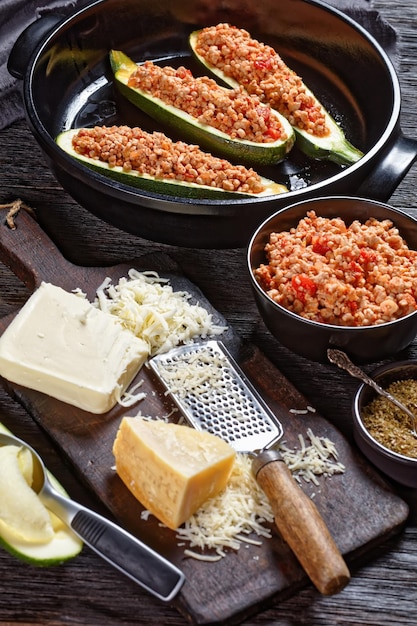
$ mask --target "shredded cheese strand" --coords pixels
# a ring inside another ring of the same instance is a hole
[[[138,402],[146,397],[146,392],[137,392],[138,389],[143,385],[144,381],[142,378],[140,381],[125,391],[123,395],[118,399],[118,403],[122,406],[128,408],[132,406]]]
[[[283,459],[299,483],[301,479],[307,482],[312,482],[316,485],[320,485],[317,476],[321,475],[328,477],[337,474],[344,473],[345,469],[344,465],[338,461],[338,454],[335,444],[327,438],[316,436],[309,427],[306,434],[309,437],[311,444],[307,446],[302,435],[299,435],[300,449],[290,450],[285,443],[280,443],[279,448],[282,454]]]
[[[122,277],[117,284],[113,285],[108,277],[98,288],[94,305],[118,318],[121,324],[148,343],[150,355],[166,352],[180,344],[192,343],[195,338],[205,338],[223,333],[227,328],[214,323],[212,315],[202,306],[190,303],[191,294],[185,291],[174,291],[168,280],[160,277],[156,272],[140,272],[131,268],[128,273],[128,278]]]

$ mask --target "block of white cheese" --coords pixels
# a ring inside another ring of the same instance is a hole
[[[176,529],[188,519],[209,498],[216,495],[226,486],[235,458],[235,452],[231,446],[215,435],[199,431],[187,426],[157,421],[146,420],[140,417],[124,417],[120,425],[113,447],[117,473],[128,488],[141,504],[167,526],[172,529]]]
[[[147,343],[122,327],[115,317],[96,308],[82,295],[68,292],[59,287],[43,282],[28,300],[0,338],[0,375],[10,381],[44,393],[92,413],[104,413],[112,408],[135,376],[148,356]]]

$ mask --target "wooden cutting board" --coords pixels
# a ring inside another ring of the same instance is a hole
[[[148,392],[145,399],[134,409],[127,410],[118,406],[105,415],[93,415],[44,395],[3,381],[7,391],[21,403],[32,417],[56,442],[79,476],[98,496],[122,525],[180,567],[185,572],[186,582],[174,604],[187,620],[196,624],[234,624],[308,585],[308,580],[287,546],[274,529],[272,539],[263,542],[260,547],[249,545],[229,554],[219,562],[209,563],[184,558],[182,545],[178,547],[174,532],[160,527],[155,519],[141,520],[142,508],[113,471],[112,445],[122,416],[140,411],[145,415],[163,416],[170,412],[172,406],[148,368],[143,368],[137,378],[144,381],[141,389]],[[348,443],[339,431],[317,413],[293,414],[290,409],[306,409],[307,401],[259,350],[250,345],[244,345],[230,328],[221,338],[284,426],[284,440],[291,446],[298,446],[298,434],[302,434],[307,442],[306,430],[310,427],[316,435],[329,437],[336,445],[340,460],[346,467],[345,473],[328,478],[320,478],[320,487],[305,483],[303,488],[314,500],[350,567],[370,556],[374,547],[401,530],[408,516],[408,507]],[[186,290],[213,314],[215,321],[225,323],[196,286],[186,279],[171,258],[160,254],[148,255],[128,264],[109,267],[79,267],[67,261],[30,215],[20,212],[15,231],[2,224],[0,231],[0,259],[33,291],[43,279],[69,290],[79,287],[93,300],[96,289],[108,275],[115,283],[132,267],[141,270],[155,270],[162,276],[168,277],[175,290]],[[0,319],[0,333],[6,328],[14,315]]]

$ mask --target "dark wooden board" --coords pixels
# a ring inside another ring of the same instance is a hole
[[[183,547],[178,546],[173,532],[160,527],[154,519],[140,520],[142,508],[114,473],[112,446],[122,415],[138,413],[159,416],[170,413],[171,406],[149,371],[145,367],[137,377],[144,380],[142,389],[148,392],[145,400],[129,411],[118,406],[105,415],[93,415],[39,393],[2,381],[9,393],[18,400],[59,447],[78,475],[97,495],[121,524],[179,566],[184,571],[187,580],[174,605],[188,621],[197,624],[221,623],[234,624],[255,612],[296,592],[309,582],[287,546],[274,531],[272,540],[264,541],[261,547],[253,546],[244,547],[216,563],[204,563],[183,557]],[[297,445],[299,432],[305,436],[309,426],[316,435],[329,437],[337,445],[339,460],[347,466],[344,474],[320,479],[320,487],[305,483],[303,487],[314,499],[338,545],[351,567],[370,556],[374,547],[401,530],[408,516],[408,507],[348,443],[338,430],[318,414],[294,415],[289,409],[305,408],[308,402],[262,353],[253,346],[242,343],[231,328],[222,338],[284,426],[284,439],[290,446]],[[174,289],[185,290],[212,312],[216,320],[223,321],[201,292],[185,277],[170,258],[162,254],[147,255],[127,264],[110,267],[80,267],[68,262],[29,215],[21,212],[16,221],[17,229],[11,230],[2,224],[0,232],[0,259],[33,291],[43,279],[71,290],[79,286],[92,299],[96,289],[108,275],[115,282],[132,267],[142,270],[152,269],[169,278]],[[4,330],[12,318],[13,314],[0,319],[0,331]]]

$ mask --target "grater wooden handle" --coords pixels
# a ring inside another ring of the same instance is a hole
[[[253,471],[259,484],[269,499],[274,513],[276,526],[283,537],[318,590],[325,595],[332,595],[342,590],[350,580],[350,573],[342,556],[316,506],[297,484],[278,451],[270,451],[261,452],[253,461]]]

